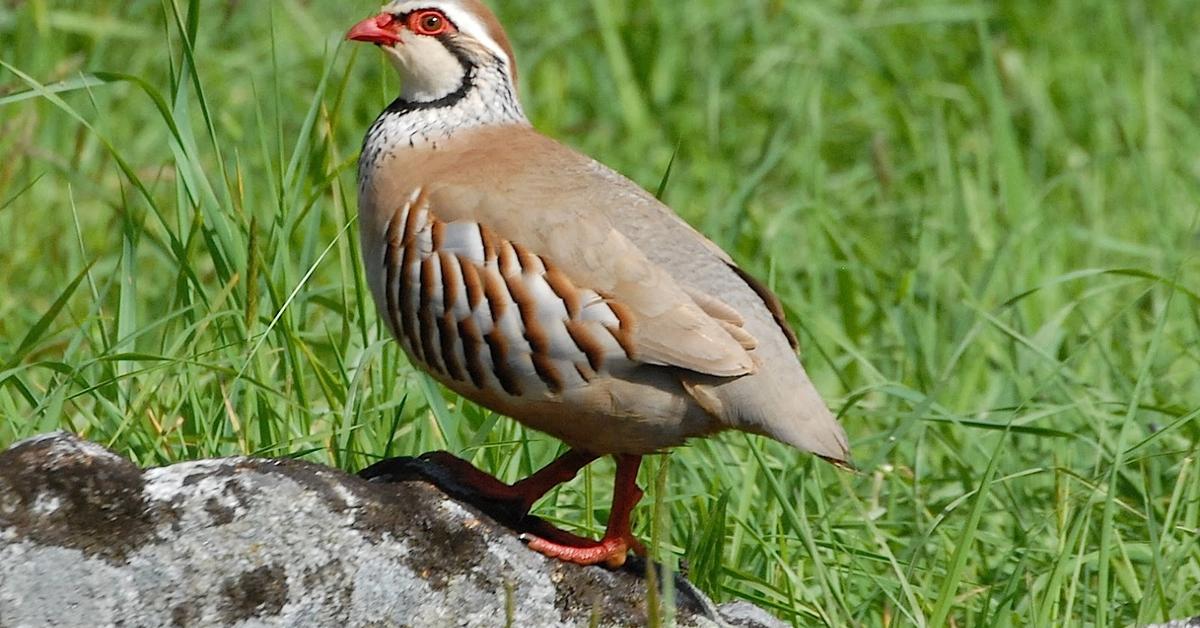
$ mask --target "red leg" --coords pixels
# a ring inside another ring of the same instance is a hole
[[[645,555],[645,548],[632,534],[630,527],[631,511],[644,494],[635,483],[641,460],[641,455],[618,455],[612,508],[604,537],[598,541],[593,541],[562,532],[545,536],[530,534],[523,535],[530,548],[547,556],[582,565],[602,564],[613,569],[623,565],[630,550]]]
[[[461,487],[460,492],[470,493],[471,497],[505,504],[513,513],[522,515],[528,512],[535,502],[556,486],[573,479],[580,470],[599,456],[577,450],[571,450],[530,476],[511,485],[502,482],[492,476],[477,469],[470,463],[444,451],[434,452],[423,455],[423,459],[440,467],[453,477],[453,482]]]
[[[513,484],[512,489],[520,498],[526,512],[531,508],[535,502],[555,487],[561,484],[571,481],[581,469],[597,459],[597,455],[577,450],[570,450],[558,459],[528,477]]]

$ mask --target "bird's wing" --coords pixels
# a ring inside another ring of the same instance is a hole
[[[714,296],[690,295],[663,270],[650,262],[629,240],[602,220],[588,220],[585,215],[543,211],[537,220],[522,219],[523,210],[492,189],[486,194],[476,186],[451,184],[418,188],[389,221],[386,247],[387,311],[399,336],[415,339],[410,347],[420,360],[456,379],[472,378],[480,388],[491,372],[506,391],[517,395],[531,383],[553,390],[620,363],[634,363],[673,366],[708,375],[734,377],[753,373],[755,366],[748,350],[756,341],[741,329],[741,316]],[[448,339],[458,339],[464,351],[453,351]],[[408,294],[396,287],[409,285]]]

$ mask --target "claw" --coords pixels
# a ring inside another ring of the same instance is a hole
[[[617,569],[624,565],[630,549],[639,554],[644,554],[644,546],[632,536],[607,538],[596,541],[589,541],[584,545],[571,545],[553,541],[531,534],[523,534],[519,537],[532,550],[549,557],[585,566],[602,565],[610,569]]]

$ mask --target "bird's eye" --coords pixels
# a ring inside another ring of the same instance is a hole
[[[411,31],[419,35],[434,36],[442,34],[450,30],[450,23],[440,11],[433,10],[415,12],[409,16],[408,26]]]

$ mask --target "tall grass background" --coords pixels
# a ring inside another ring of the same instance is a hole
[[[1027,2],[757,0],[494,2],[517,48],[525,105],[537,128],[614,166],[653,191],[666,179],[665,201],[780,293],[800,337],[806,367],[850,434],[860,473],[846,474],[771,441],[728,434],[653,459],[642,476],[650,496],[635,513],[637,533],[649,538],[654,523],[666,562],[684,558],[692,579],[719,600],[746,598],[797,625],[935,626],[1124,625],[1200,613],[1200,89],[1200,6],[1191,0]],[[365,127],[397,92],[397,80],[375,49],[341,43],[341,33],[377,8],[368,1],[10,0],[0,8],[0,447],[45,430],[70,429],[148,465],[225,455],[294,456],[355,470],[383,457],[446,448],[511,481],[554,458],[561,444],[458,398],[412,369],[380,325],[359,269],[353,167]],[[583,533],[599,534],[607,515],[613,467],[604,461],[541,502],[537,512]]]

